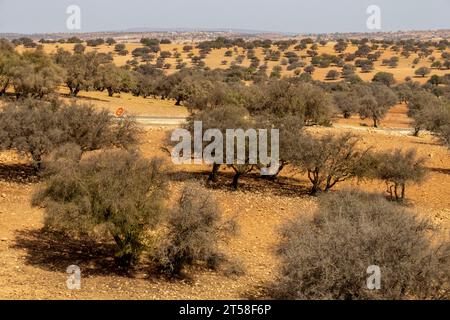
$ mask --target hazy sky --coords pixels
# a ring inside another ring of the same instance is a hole
[[[381,31],[436,29],[450,28],[450,0],[128,0],[124,1],[110,0],[0,0],[0,32],[34,33],[49,32],[67,32],[66,23],[68,16],[65,11],[69,5],[78,5],[81,9],[81,32],[120,30],[132,28],[201,28],[246,29],[268,31],[280,31],[300,33],[310,33],[369,31],[366,27],[367,14],[366,10],[369,5],[378,5],[381,9]]]

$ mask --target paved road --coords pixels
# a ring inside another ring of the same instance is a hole
[[[144,116],[136,116],[136,121],[141,125],[146,127],[153,126],[179,126],[186,122],[186,117],[166,117]],[[347,129],[351,130],[364,131],[372,133],[378,133],[390,135],[403,136],[411,135],[414,129],[408,128],[377,128],[358,126],[346,125],[334,124],[333,127],[336,128]],[[429,133],[424,131],[421,133]]]
[[[336,128],[347,129],[352,130],[363,131],[371,133],[379,133],[388,135],[401,136],[409,136],[413,134],[413,129],[411,128],[378,128],[359,126],[333,124],[333,127]],[[420,135],[425,134],[432,134],[428,131],[422,130]]]
[[[135,118],[138,123],[139,124],[143,126],[178,126],[184,123],[185,123],[186,119],[185,117],[164,117],[142,116],[136,116]]]

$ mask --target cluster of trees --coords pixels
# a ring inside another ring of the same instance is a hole
[[[64,145],[77,145],[82,153],[90,151],[113,147],[124,148],[137,142],[138,129],[133,119],[126,117],[116,120],[105,110],[98,111],[94,107],[75,103],[67,104],[55,99],[49,101],[28,99],[15,102],[7,103],[0,114],[0,150],[14,150],[31,158],[37,168],[41,168],[46,157],[50,156],[52,151]]]
[[[448,145],[450,145],[449,141],[450,113],[450,100],[446,97],[439,97],[425,90],[417,90],[415,91],[411,91],[407,101],[408,111],[408,115],[414,119],[414,133],[417,137],[421,130],[428,130],[436,134]]]
[[[40,98],[50,93],[54,92],[63,79],[64,70],[55,64],[52,60],[43,50],[39,49],[32,51],[27,51],[22,54],[18,54],[10,43],[6,41],[0,40],[0,95],[5,94],[8,88],[12,87],[17,97],[30,96]]]
[[[318,85],[291,79],[269,81],[265,84],[246,86],[210,83],[205,85],[206,90],[191,90],[192,95],[184,102],[193,112],[185,127],[194,134],[194,121],[201,121],[204,131],[211,129],[219,129],[225,137],[228,128],[240,128],[244,130],[251,128],[278,128],[280,132],[280,165],[270,178],[275,178],[286,165],[298,172],[305,173],[311,184],[311,194],[330,190],[337,184],[350,179],[380,179],[386,182],[388,191],[393,200],[404,201],[406,184],[421,182],[425,173],[423,159],[417,157],[413,151],[392,150],[386,153],[375,153],[369,148],[364,148],[357,137],[351,134],[315,136],[307,133],[303,128],[314,124],[329,125],[334,112],[333,98],[340,97],[343,104],[348,101],[346,95],[352,93],[358,98],[352,99],[356,106],[361,106],[360,114],[378,120],[397,100],[396,94],[386,86],[378,84],[365,85],[356,90],[330,94]],[[234,173],[231,185],[236,189],[241,177],[252,172],[256,173],[267,168],[263,165],[250,163],[248,154],[244,162],[226,163],[225,150],[221,150],[222,158],[211,164],[210,182],[217,182],[220,168],[225,166],[232,169]]]
[[[87,236],[114,242],[116,246],[114,257],[117,265],[128,270],[138,263],[144,254],[152,263],[152,270],[157,270],[169,276],[181,276],[189,265],[198,264],[217,269],[226,262],[230,262],[219,248],[219,244],[236,232],[234,221],[224,221],[218,205],[208,192],[198,185],[188,185],[181,192],[178,202],[170,208],[165,201],[168,194],[168,172],[162,159],[146,159],[136,150],[139,132],[133,119],[125,118],[113,119],[106,110],[97,110],[90,106],[64,103],[58,100],[49,101],[29,99],[7,104],[0,114],[0,150],[14,150],[31,158],[44,182],[33,197],[33,205],[45,208],[45,227],[49,230],[61,232],[69,236]]]
[[[45,225],[47,229],[64,233],[69,236],[79,236],[86,235],[115,242],[114,258],[117,266],[129,271],[140,262],[140,258],[144,256],[153,263],[150,268],[171,277],[185,275],[187,265],[202,265],[213,270],[228,261],[218,245],[236,232],[234,221],[224,221],[220,209],[211,194],[198,185],[192,184],[185,186],[174,205],[167,207],[166,200],[168,193],[168,177],[164,162],[160,159],[146,159],[136,151],[107,150],[82,159],[73,149],[72,152],[60,152],[52,158],[45,183],[36,193],[33,198],[33,205],[45,208]]]
[[[374,79],[374,82],[370,84],[361,82],[362,83],[341,83],[337,84],[332,87],[329,87],[332,92],[333,98],[335,105],[345,118],[349,118],[354,114],[359,114],[362,119],[368,118],[372,120],[374,127],[378,126],[380,121],[384,118],[390,108],[398,103],[398,98],[395,92],[386,85],[382,75],[377,74]]]
[[[395,85],[395,79],[391,73],[379,72],[374,77],[371,84],[360,82],[351,83],[347,81],[331,84],[322,84],[332,95],[335,105],[345,118],[348,118],[354,114],[358,114],[363,118],[372,118],[375,128],[386,114],[389,108],[399,103],[406,103],[408,110],[408,116],[414,119],[414,135],[418,135],[421,130],[428,130],[432,132],[442,139],[444,143],[448,144],[448,128],[450,125],[449,108],[450,100],[450,89],[448,76],[432,76],[427,83],[423,85],[417,82],[410,80],[401,84]]]
[[[330,125],[333,115],[338,111],[346,117],[356,114],[372,120],[376,127],[391,107],[399,102],[406,102],[418,133],[424,129],[433,131],[450,146],[449,77],[433,77],[423,86],[411,81],[397,86],[391,73],[377,73],[370,84],[363,83],[353,76],[355,69],[343,63],[346,57],[314,56],[314,39],[304,39],[295,47],[304,51],[309,44],[314,63],[304,69],[305,73],[286,79],[277,80],[278,76],[266,77],[264,65],[245,68],[235,65],[226,70],[186,69],[166,77],[160,68],[150,63],[119,68],[112,63],[112,55],[93,52],[86,54],[80,46],[72,53],[60,50],[52,58],[39,49],[18,55],[9,41],[0,41],[0,95],[12,87],[17,97],[33,97],[6,104],[0,114],[0,150],[14,150],[31,157],[45,180],[33,199],[33,204],[45,208],[45,224],[47,228],[71,235],[99,236],[116,243],[114,257],[120,266],[131,269],[143,256],[159,271],[170,276],[182,275],[188,266],[196,264],[216,269],[227,260],[219,245],[236,232],[233,221],[223,221],[219,207],[211,195],[198,185],[188,185],[181,192],[173,206],[167,206],[168,180],[167,170],[161,159],[146,159],[135,149],[139,132],[133,119],[125,118],[114,119],[107,111],[46,98],[63,82],[75,97],[81,90],[105,90],[110,95],[121,92],[130,92],[138,96],[158,96],[187,106],[192,114],[185,127],[193,132],[193,121],[202,121],[204,130],[212,128],[225,132],[228,128],[278,128],[280,132],[280,165],[270,178],[275,178],[287,166],[306,175],[311,185],[311,194],[329,191],[342,181],[377,179],[385,181],[391,200],[403,201],[408,183],[420,183],[425,176],[424,159],[417,156],[413,150],[391,150],[379,153],[362,145],[358,137],[348,133],[337,135],[311,135],[304,127],[314,125]],[[345,192],[321,197],[312,222],[296,221],[285,228],[279,254],[283,264],[278,283],[274,288],[274,296],[285,298],[363,298],[440,297],[448,295],[448,256],[433,248],[427,236],[428,225],[400,207],[378,197],[357,192]],[[281,58],[281,53],[297,42],[245,41],[219,38],[198,45],[204,53],[213,48],[242,46],[253,60],[252,48],[265,47],[270,57]],[[318,67],[332,63],[342,67],[343,81],[333,83],[313,82],[309,76]],[[365,269],[376,262],[386,268],[383,274],[383,291],[364,291],[361,283],[366,277]],[[226,166],[233,171],[232,187],[237,188],[243,175],[267,169],[263,164],[250,164],[248,154],[243,164],[237,161]],[[364,57],[357,64],[363,68],[379,57],[370,51],[394,44],[360,40],[355,56]],[[146,48],[132,53],[141,58],[157,52],[164,58],[171,53],[161,53],[158,46],[169,41],[153,39],[141,39]],[[425,43],[395,43],[406,52],[417,50],[426,55],[429,50]],[[217,183],[222,161],[212,164],[209,180]],[[284,57],[290,65],[302,62],[296,52],[285,52]],[[344,52],[349,42],[342,40],[337,43],[335,51]],[[114,51],[123,54],[126,48],[118,43]],[[448,43],[439,42],[434,45],[445,51]],[[191,56],[200,65],[202,58]],[[272,45],[278,46],[278,51],[271,51]]]
[[[75,39],[69,40],[77,43],[72,54],[61,49],[50,58],[41,50],[19,54],[11,51],[14,45],[2,40],[2,60],[13,59],[0,64],[10,66],[0,68],[0,77],[6,79],[0,82],[0,93],[11,87],[11,78],[16,77],[14,89],[18,89],[18,96],[23,95],[42,96],[52,92],[62,81],[67,85],[72,95],[76,96],[80,90],[106,90],[109,95],[122,92],[129,92],[146,97],[153,95],[164,99],[173,96],[168,87],[174,88],[173,84],[177,85],[186,74],[199,73],[205,78],[213,78],[217,81],[232,82],[251,81],[255,83],[267,82],[269,78],[276,79],[281,78],[282,66],[275,66],[268,78],[267,73],[267,64],[261,64],[254,52],[254,46],[261,46],[266,52],[266,60],[281,60],[281,65],[286,65],[288,70],[295,70],[295,78],[309,81],[316,67],[328,67],[332,65],[342,69],[331,69],[325,77],[329,80],[342,79],[347,82],[357,83],[362,81],[356,74],[356,67],[360,67],[362,72],[370,72],[373,68],[373,61],[378,59],[380,53],[377,41],[363,41],[353,42],[359,46],[356,54],[342,53],[337,55],[325,54],[320,55],[312,54],[312,65],[306,65],[295,51],[286,51],[290,46],[295,45],[296,41],[284,41],[278,42],[264,41],[246,42],[241,39],[233,39],[219,38],[213,41],[202,42],[197,46],[201,50],[200,55],[194,55],[191,51],[194,47],[186,45],[183,51],[189,52],[193,67],[189,70],[178,52],[161,51],[160,44],[171,40],[164,40],[142,38],[143,47],[132,51],[134,58],[124,67],[115,67],[112,63],[112,53],[108,54],[92,52],[84,53],[85,47]],[[210,70],[203,61],[211,48],[232,48],[236,51],[239,46],[243,47],[252,63],[248,68],[240,66],[245,55],[238,55],[227,70]],[[162,71],[172,66],[164,60],[170,57],[178,57],[176,68],[184,72],[180,75],[165,76]],[[391,73],[379,72],[372,81],[389,86],[395,85],[395,81]],[[129,54],[124,44],[116,44],[113,50],[120,55]],[[302,39],[299,44],[310,45],[310,51],[315,51],[314,45],[318,45],[311,39]],[[429,69],[424,67],[416,70],[417,75],[424,76],[429,73]],[[25,64],[26,68],[15,69],[13,62]],[[398,62],[398,57],[394,57],[387,63]],[[114,45],[113,39],[105,39],[109,45]],[[349,43],[343,40],[337,42],[340,45]],[[354,65],[346,62],[356,59]],[[253,43],[252,47],[246,47],[247,43]],[[29,75],[31,69],[34,69],[33,76]],[[429,80],[437,81],[436,75]],[[106,41],[102,39],[93,39],[92,41]],[[38,51],[40,59],[34,58]],[[412,46],[409,42],[400,45]],[[368,99],[365,104],[374,104]],[[279,50],[272,50],[273,46],[277,46]],[[413,46],[425,46],[417,43]],[[176,101],[177,105],[181,103],[180,99]],[[442,47],[441,43],[434,43]]]
[[[157,96],[163,99],[172,98],[178,106],[183,103],[191,109],[225,105],[230,96],[233,104],[244,105],[252,115],[263,110],[268,110],[268,114],[284,116],[292,111],[295,116],[301,116],[301,124],[321,123],[329,123],[334,112],[338,110],[347,118],[354,114],[359,114],[361,118],[370,118],[376,128],[390,108],[398,102],[409,100],[410,117],[415,117],[417,134],[422,127],[440,135],[444,141],[448,141],[447,99],[449,90],[448,77],[432,76],[426,85],[421,87],[412,81],[394,87],[395,80],[392,74],[385,72],[380,72],[375,75],[371,84],[364,83],[354,74],[355,68],[345,63],[342,67],[342,81],[332,84],[328,84],[312,81],[309,74],[315,70],[313,64],[304,68],[305,73],[299,73],[289,79],[277,80],[281,74],[274,69],[269,79],[266,74],[265,65],[247,68],[235,65],[225,70],[209,70],[201,66],[191,69],[183,69],[167,77],[157,65],[149,64],[121,67],[113,65],[111,54],[75,52],[71,53],[61,49],[51,58],[41,50],[30,51],[21,55],[15,52],[13,47],[8,41],[2,41],[0,48],[0,94],[5,93],[11,86],[18,97],[24,96],[41,97],[53,92],[62,81],[66,84],[72,95],[76,96],[80,90],[106,90],[111,97],[114,93],[129,92],[142,97]],[[424,108],[410,96],[419,89],[437,97],[440,103],[428,102],[434,107]],[[151,53],[150,47],[159,45],[160,41],[156,39],[142,39],[145,48],[140,48],[139,55]],[[320,65],[324,60],[330,62],[341,63],[330,55],[314,56],[313,62]],[[299,56],[294,52],[285,52],[284,56],[289,62],[299,63]],[[359,56],[368,55],[368,41],[363,41],[358,44],[362,52]],[[327,77],[336,80],[340,75],[339,71],[331,70]],[[218,39],[215,43],[234,44],[224,39]],[[118,44],[115,49],[121,51],[126,49]],[[287,43],[278,43],[279,47],[286,47]],[[312,42],[304,40],[299,43],[308,44]],[[248,55],[252,57],[252,49],[248,49]],[[249,81],[254,81],[251,85],[243,84]],[[251,96],[250,102],[245,101]],[[324,90],[330,93],[324,95]]]

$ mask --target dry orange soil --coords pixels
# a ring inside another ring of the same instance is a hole
[[[227,218],[235,218],[240,229],[239,235],[222,248],[230,257],[240,261],[245,269],[245,275],[238,277],[227,277],[217,272],[193,270],[193,281],[166,281],[150,274],[144,263],[133,275],[125,275],[117,272],[110,257],[111,244],[94,244],[86,240],[69,240],[42,231],[44,211],[30,206],[30,200],[39,183],[35,178],[29,176],[29,168],[24,160],[11,153],[0,153],[0,299],[238,299],[261,296],[262,288],[276,277],[277,260],[274,253],[274,248],[279,239],[277,231],[281,225],[298,214],[307,219],[317,200],[305,194],[309,185],[304,175],[295,175],[289,170],[275,182],[262,181],[256,174],[242,178],[240,191],[231,191],[228,186],[230,175],[226,171],[220,174],[226,185],[211,189]],[[442,228],[442,233],[448,235],[450,224],[450,152],[428,135],[417,137],[393,131],[375,131],[361,127],[354,131],[362,137],[365,145],[373,145],[377,150],[398,147],[417,148],[419,155],[427,157],[428,177],[422,185],[408,187],[407,192],[410,208],[431,219]],[[208,166],[172,166],[171,171],[178,173],[171,183],[171,194],[175,195],[185,182],[195,180],[202,181],[206,179]],[[168,158],[160,148],[167,130],[154,128],[145,132],[142,137],[142,151],[145,156],[162,156]],[[77,291],[68,290],[66,284],[67,277],[66,268],[73,264],[80,266],[82,271],[82,289]],[[343,183],[338,189],[352,185],[369,191],[384,193],[384,183],[376,181],[359,185],[355,182]],[[391,127],[399,127],[405,116],[393,109],[388,118],[392,119]],[[312,128],[318,133],[328,130],[339,132],[348,129],[336,128]]]
[[[194,275],[192,281],[167,281],[151,275],[144,262],[132,275],[124,275],[117,271],[111,258],[111,244],[95,244],[86,240],[70,240],[42,231],[44,214],[43,210],[30,205],[32,195],[41,182],[30,174],[31,169],[25,160],[12,153],[0,153],[0,299],[238,299],[261,296],[264,285],[275,279],[278,262],[273,250],[279,239],[277,232],[282,225],[298,214],[307,219],[317,200],[307,195],[308,181],[305,177],[288,170],[275,182],[260,180],[256,174],[242,177],[240,191],[233,191],[229,188],[230,172],[221,172],[223,186],[210,189],[221,205],[225,218],[235,218],[240,229],[240,234],[222,248],[232,258],[240,260],[245,270],[245,275],[238,277],[227,277],[217,272],[194,270],[190,273]],[[410,208],[431,219],[441,227],[443,234],[448,236],[450,229],[450,152],[429,135],[413,137],[402,131],[389,129],[410,127],[411,120],[406,117],[404,106],[397,106],[391,110],[383,122],[381,130],[374,130],[361,124],[370,125],[370,121],[363,121],[356,117],[349,119],[337,119],[335,128],[311,128],[318,133],[326,131],[339,132],[351,130],[362,137],[364,145],[383,150],[397,147],[418,149],[418,154],[427,158],[428,175],[424,184],[407,187]],[[93,92],[89,93],[81,92],[78,99],[114,111],[119,107],[124,107],[126,112],[138,115],[167,116],[186,116],[186,108],[173,106],[173,101],[137,98],[127,94],[109,98],[105,93]],[[172,199],[185,183],[192,180],[205,181],[209,168],[205,166],[171,166],[175,176],[170,186]],[[142,150],[145,156],[167,156],[161,149],[168,128],[154,128],[146,131],[142,136]],[[386,70],[377,63],[374,69],[393,72],[399,82],[415,71],[411,67],[413,56],[408,59],[400,59],[399,68]],[[66,268],[74,264],[80,266],[82,274],[81,290],[68,290]],[[385,189],[384,183],[377,181],[361,184],[352,181],[338,185],[338,190],[352,185],[368,191],[383,193]],[[208,66],[221,67],[224,51],[215,50],[206,60]],[[327,69],[318,69],[314,77],[320,79],[326,74]],[[123,64],[130,58],[116,56],[116,63]],[[332,43],[319,51],[332,53]],[[370,80],[374,73],[360,74],[366,80]],[[161,48],[165,50],[182,49],[174,45]],[[107,52],[113,48],[104,46],[95,50]],[[56,46],[46,45],[45,49],[53,53]],[[130,51],[140,44],[127,44]],[[278,63],[269,62],[269,68]],[[391,56],[392,52],[385,52],[385,56]],[[243,64],[250,64],[246,58]],[[438,75],[444,72],[434,70]]]

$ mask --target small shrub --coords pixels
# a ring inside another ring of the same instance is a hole
[[[170,215],[167,222],[167,231],[161,239],[156,243],[151,255],[152,260],[162,272],[170,276],[177,276],[181,275],[185,267],[191,265],[200,263],[209,268],[217,268],[220,263],[224,261],[224,256],[219,247],[219,243],[234,232],[235,226],[233,222],[223,222],[218,205],[211,195],[200,187],[195,185],[189,185],[183,189],[177,206],[173,210]]]

